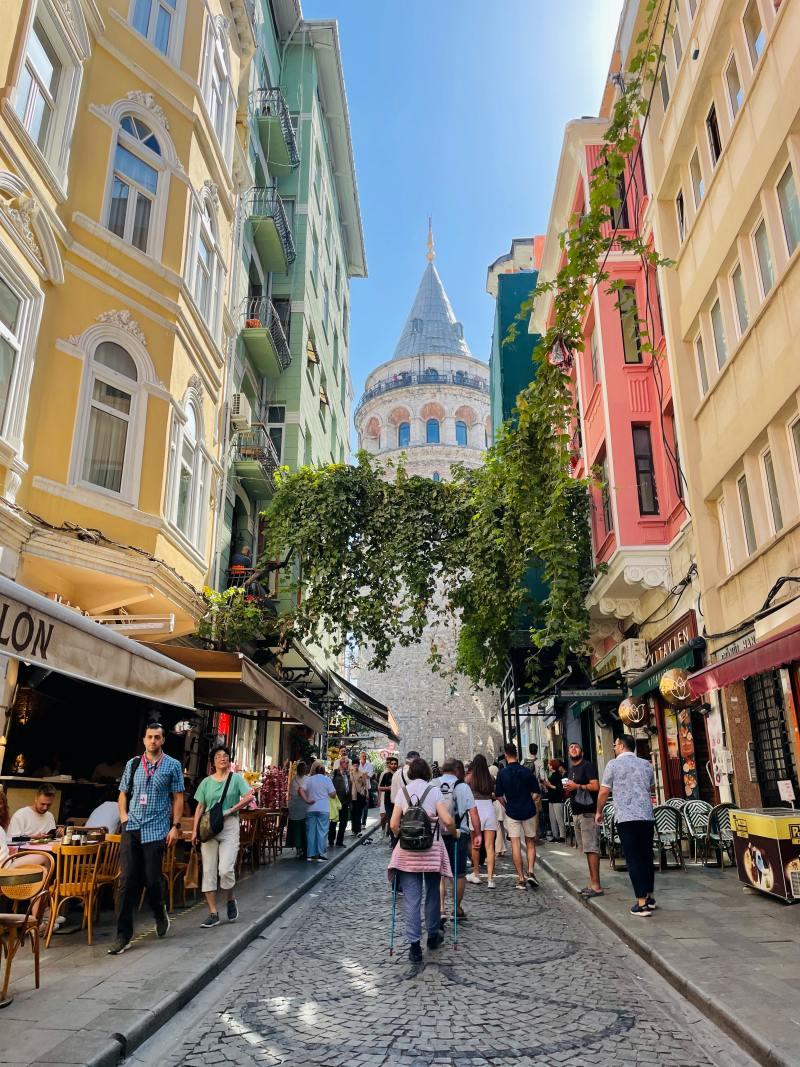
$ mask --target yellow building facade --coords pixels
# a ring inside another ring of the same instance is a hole
[[[25,0],[4,6],[4,22],[14,30],[0,42],[3,83],[0,126],[0,573],[53,599],[69,604],[140,640],[164,640],[194,631],[213,555],[228,356],[235,327],[228,308],[234,285],[237,203],[243,155],[237,128],[239,95],[255,45],[252,13],[242,0],[222,4],[197,0]]]

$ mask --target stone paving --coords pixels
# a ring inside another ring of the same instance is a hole
[[[386,884],[387,845],[376,840],[374,847],[360,849],[290,911],[243,970],[228,983],[223,975],[215,1008],[187,1028],[171,1054],[158,1059],[171,1067],[220,1064],[317,1065],[324,1067],[522,1067],[529,1064],[570,1065],[741,1065],[753,1063],[549,879],[543,878],[541,889],[519,893],[510,864],[501,864],[497,890],[469,885],[465,903],[469,921],[459,925],[458,950],[448,943],[418,966],[410,964],[401,934],[394,958],[388,952],[390,897]]]

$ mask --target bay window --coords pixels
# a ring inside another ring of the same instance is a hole
[[[213,18],[209,18],[205,60],[204,85],[204,96],[210,119],[224,157],[227,162],[232,124],[234,94],[231,81],[227,42],[223,37],[223,30]]]
[[[168,502],[168,515],[171,522],[189,542],[197,547],[201,547],[204,536],[209,487],[210,462],[202,443],[202,421],[194,399],[188,399],[182,413],[175,413],[172,430],[170,448],[170,498]]]
[[[650,427],[646,425],[634,425],[632,429],[634,459],[640,515],[653,515],[658,514],[659,508],[656,487],[655,474]]]
[[[112,341],[102,341],[95,349],[91,360],[88,403],[88,423],[81,470],[81,477],[84,482],[116,494],[122,494],[130,459],[133,421],[135,416],[138,390],[138,372],[134,360],[122,346]]]
[[[22,322],[23,302],[21,298],[0,275],[0,433],[2,433],[6,419],[6,411],[13,378],[18,364],[20,351],[22,344]]]
[[[219,247],[216,223],[209,200],[204,198],[201,210],[197,213],[194,230],[193,276],[189,279],[197,308],[215,340],[217,339],[220,316],[220,300],[222,288],[221,280],[224,272],[224,267],[221,252]]]
[[[132,0],[130,23],[139,33],[150,41],[159,52],[166,56],[176,56],[179,33],[180,35],[178,0]]]
[[[121,120],[114,156],[106,227],[123,240],[143,252],[152,254],[153,219],[162,179],[161,170],[163,166],[161,147],[157,137],[142,120],[132,115],[125,115]]]

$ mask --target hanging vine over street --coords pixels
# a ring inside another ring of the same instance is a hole
[[[609,281],[604,265],[612,246],[637,254],[653,267],[664,262],[637,230],[618,233],[614,220],[621,203],[620,182],[627,190],[635,170],[640,130],[649,116],[649,103],[661,60],[672,0],[650,0],[637,54],[618,84],[618,93],[596,169],[590,179],[586,210],[562,236],[563,261],[554,279],[541,283],[521,309],[513,329],[525,329],[535,301],[554,293],[550,324],[535,352],[536,378],[518,395],[516,417],[505,424],[479,470],[455,469],[449,483],[408,476],[403,466],[386,472],[362,452],[355,466],[338,465],[280,473],[276,493],[266,513],[268,534],[267,555],[274,559],[290,547],[299,562],[302,597],[281,624],[305,638],[323,639],[341,648],[347,639],[370,651],[372,668],[384,668],[393,647],[419,641],[431,616],[458,626],[457,668],[477,684],[496,684],[504,673],[507,651],[521,625],[528,626],[535,674],[537,650],[551,649],[553,666],[560,670],[569,654],[582,654],[588,639],[588,620],[584,600],[593,579],[589,533],[590,483],[570,474],[569,443],[575,411],[568,372],[574,352],[582,350],[584,322],[594,288]],[[643,350],[653,353],[646,322],[639,324]],[[537,584],[547,592],[539,601],[529,592]],[[441,660],[435,644],[430,651],[434,668]]]

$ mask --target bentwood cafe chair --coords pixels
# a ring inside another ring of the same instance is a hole
[[[56,854],[56,877],[52,888],[50,916],[45,947],[49,947],[57,919],[62,907],[70,900],[79,900],[83,905],[83,916],[82,927],[88,927],[88,944],[92,945],[92,936],[94,901],[97,884],[96,880],[100,858],[105,846],[101,843],[81,846],[61,845]]]
[[[40,942],[41,928],[50,899],[49,887],[54,873],[55,864],[51,855],[47,853],[29,853],[23,852],[6,861],[0,870],[0,889],[5,897],[14,902],[14,912],[0,913],[0,958],[5,957],[5,963],[2,986],[0,990],[0,1003],[6,1003],[12,965],[17,953],[29,940],[34,957],[34,973],[36,989],[40,987]]]

